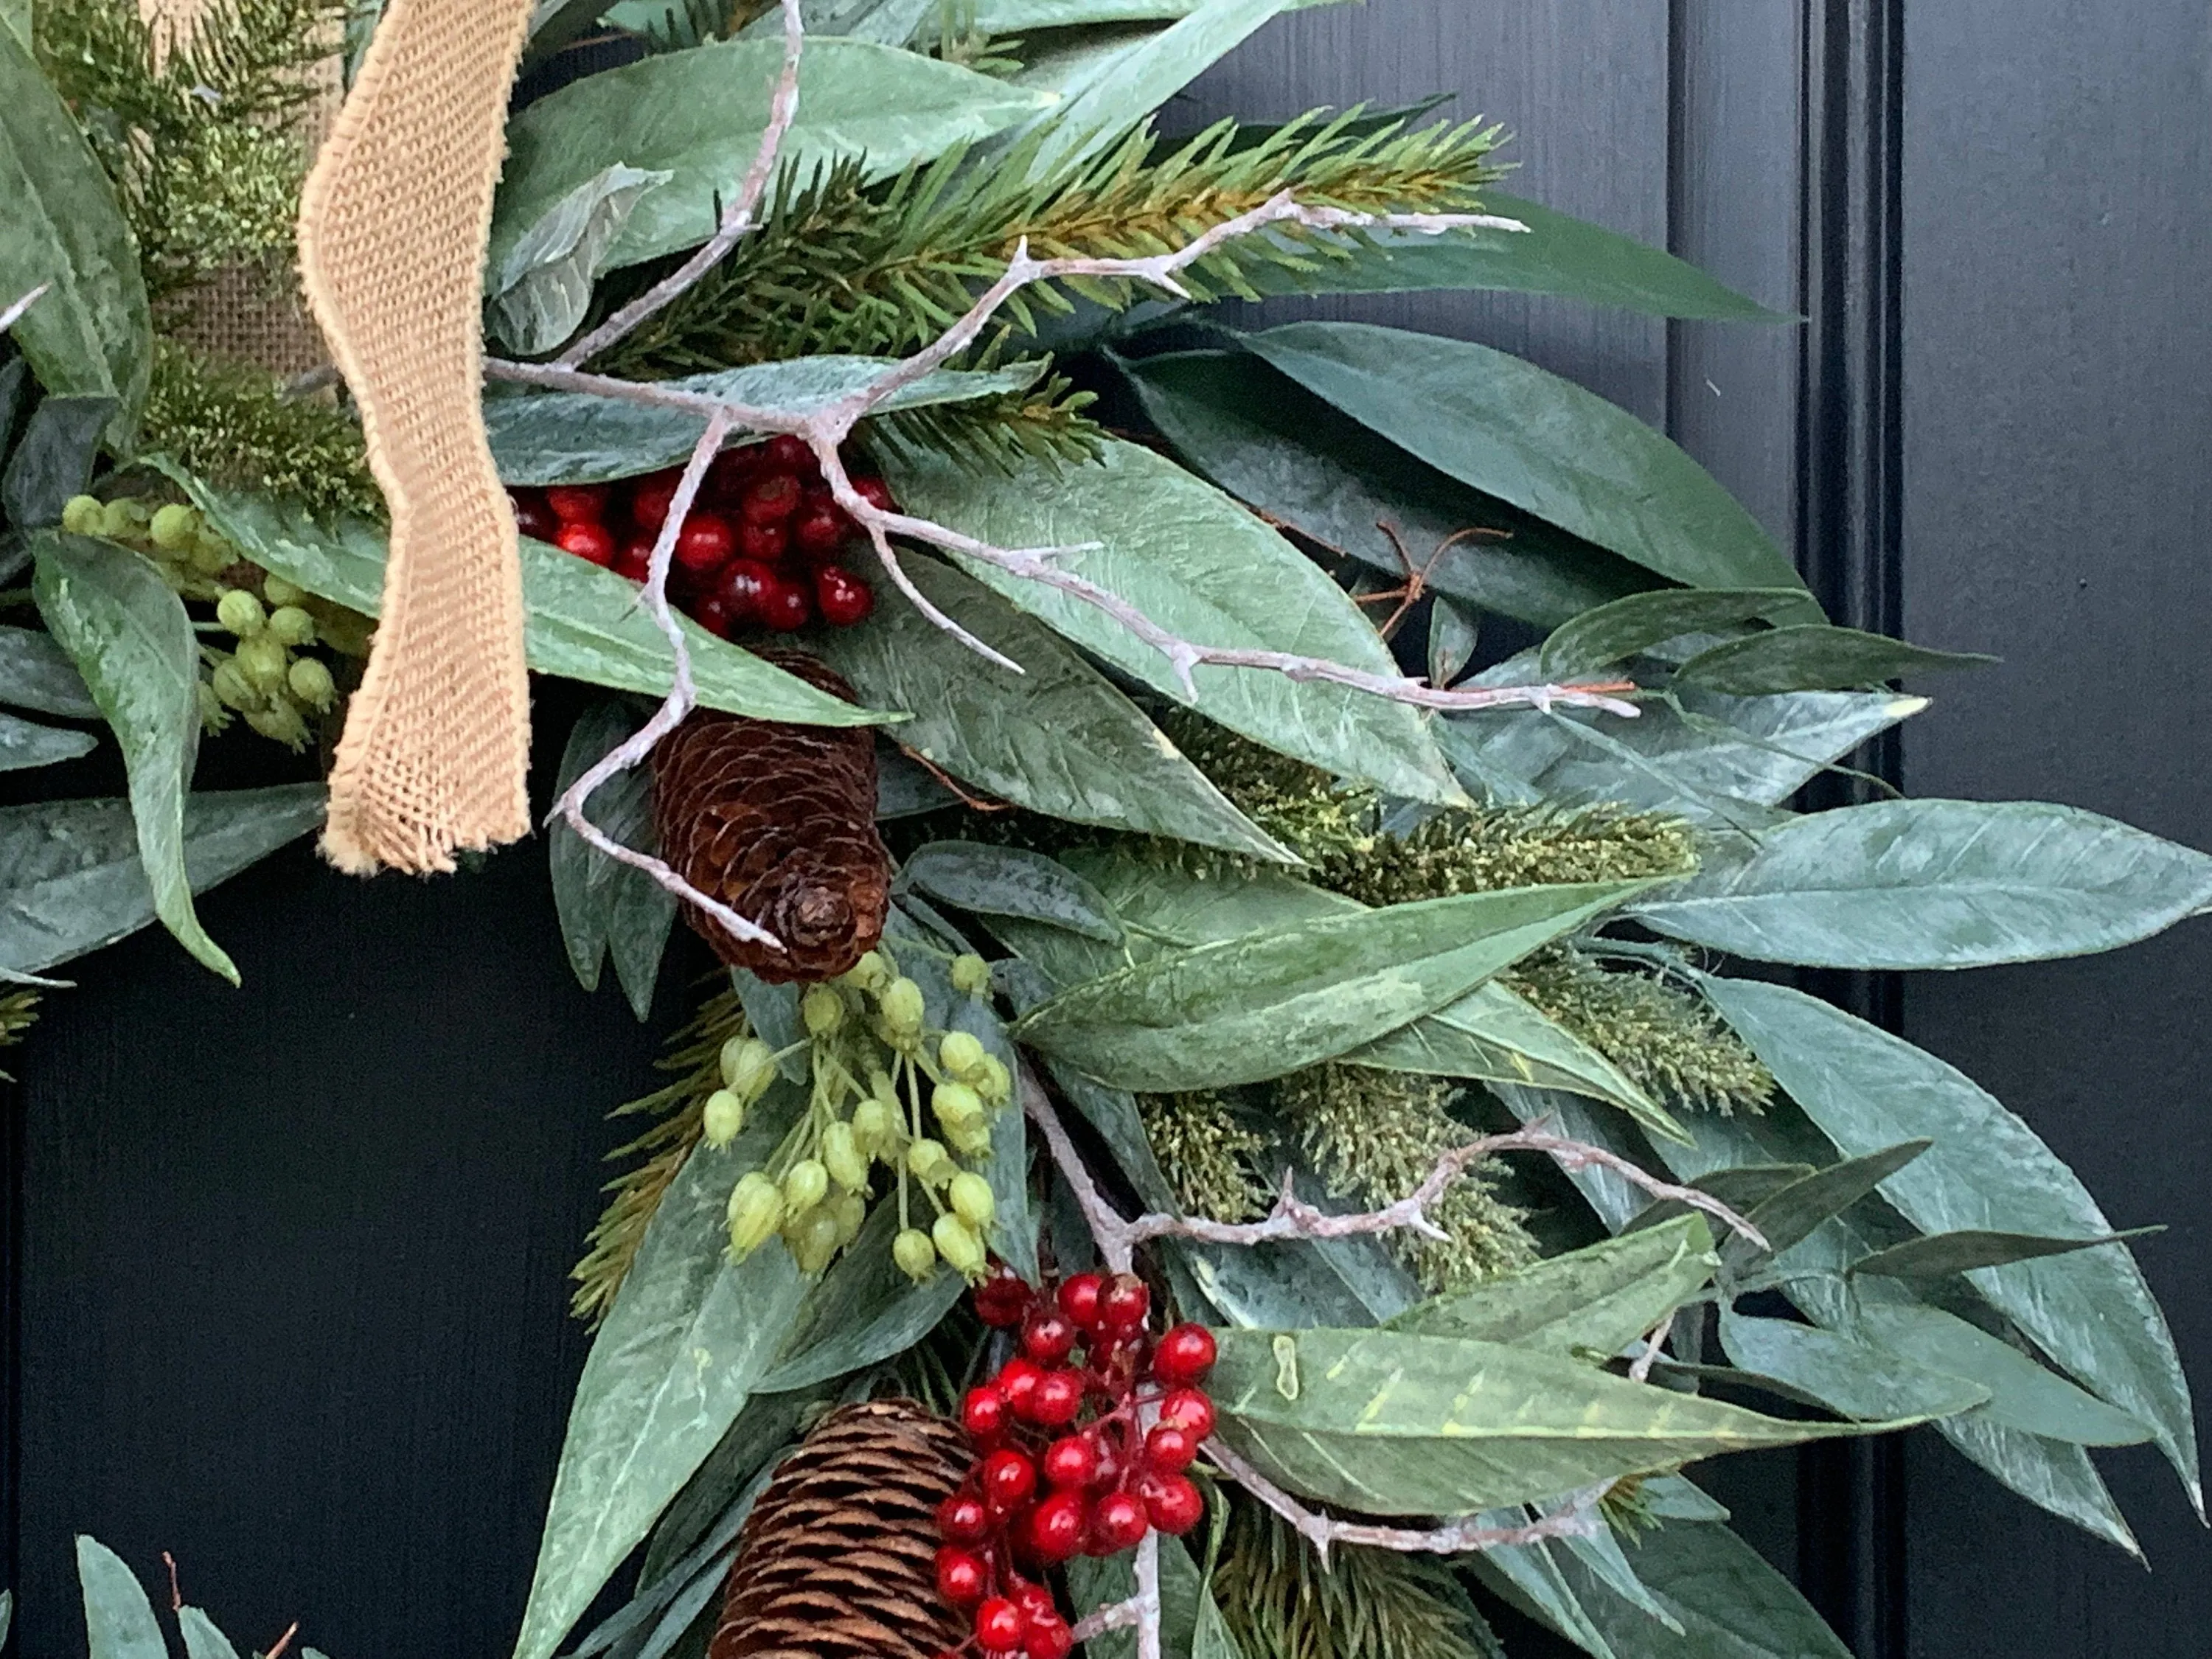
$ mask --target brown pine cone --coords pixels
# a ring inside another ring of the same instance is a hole
[[[963,1480],[973,1454],[957,1426],[908,1400],[885,1400],[845,1407],[829,1414],[786,1461],[760,1497],[744,1528],[726,1587],[722,1613],[707,1659],[925,1659],[960,1647],[968,1634],[963,1619],[938,1593],[935,1583],[936,1508]]]
[[[693,712],[654,751],[656,818],[663,858],[693,886],[768,930],[787,947],[782,952],[738,939],[695,906],[686,906],[687,920],[723,960],[773,982],[823,980],[848,971],[881,937],[888,905],[890,859],[875,826],[876,766],[873,734],[868,728],[817,726],[758,720],[703,708]],[[848,702],[859,701],[850,685],[814,658],[793,651],[763,651],[763,659]]]

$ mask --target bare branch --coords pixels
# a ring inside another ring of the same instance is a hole
[[[1139,1626],[1144,1610],[1139,1599],[1132,1599],[1097,1609],[1074,1625],[1073,1631],[1074,1641],[1079,1644],[1113,1631]]]
[[[726,205],[715,234],[681,266],[619,309],[562,353],[557,361],[570,367],[580,364],[622,339],[690,289],[725,257],[754,226],[756,214],[797,112],[804,27],[799,0],[781,0],[785,52],[767,123],[755,156],[735,197]]]
[[[4,333],[22,318],[36,302],[48,292],[52,283],[41,283],[17,299],[0,312],[0,333]]]
[[[1642,1348],[1630,1365],[1628,1376],[1638,1383],[1647,1382],[1653,1369],[1662,1354],[1663,1341],[1674,1321],[1674,1314],[1671,1310],[1656,1323],[1644,1338]]]

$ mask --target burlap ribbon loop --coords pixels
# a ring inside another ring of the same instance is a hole
[[[363,683],[353,696],[332,774],[325,854],[344,870],[452,870],[454,850],[506,842],[527,833],[528,699],[517,532],[484,438],[480,404],[482,355],[480,278],[503,150],[507,101],[533,0],[392,0],[303,193],[299,241],[307,302],[362,413],[369,464],[390,507],[391,534],[380,622]]]

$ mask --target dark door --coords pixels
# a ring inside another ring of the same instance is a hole
[[[1405,102],[1443,90],[1517,132],[1515,190],[1677,250],[1806,325],[1768,331],[1673,325],[1507,296],[1361,302],[1359,314],[1523,349],[1674,433],[1788,538],[1838,617],[2008,658],[2004,668],[1951,686],[1876,766],[1901,769],[1917,793],[2069,800],[2202,847],[2212,839],[2212,691],[2195,658],[2212,609],[2212,23],[2201,0],[1547,0],[1537,6],[1376,0],[1281,20],[1198,89],[1190,114],[1282,115],[1321,101]],[[0,1567],[20,1591],[21,1652],[76,1650],[70,1534],[95,1532],[149,1575],[171,1551],[189,1596],[262,1646],[299,1615],[334,1656],[504,1654],[518,1619],[584,1333],[566,1317],[563,1274],[595,1210],[608,1108],[639,1091],[695,963],[672,963],[653,1026],[578,989],[555,953],[541,842],[451,880],[349,882],[295,849],[204,907],[247,981],[232,994],[152,935],[87,962],[21,1054],[7,1121]],[[1805,1584],[1863,1655],[2194,1657],[2212,1623],[2212,1547],[2148,1454],[2106,1461],[2154,1571],[2027,1508],[1933,1442],[1768,1462],[1733,1475],[1726,1492],[1747,1534]],[[2076,1164],[2120,1224],[2172,1224],[2142,1255],[2200,1382],[2212,1376],[2200,1078],[2212,934],[2200,926],[2113,958],[1840,990],[1990,1085]],[[541,744],[566,729],[559,706],[540,708]]]

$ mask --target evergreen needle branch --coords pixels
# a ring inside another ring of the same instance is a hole
[[[45,295],[52,285],[49,282],[40,284],[19,298],[0,313],[0,333],[6,332],[27,313],[31,307]]]
[[[781,0],[785,51],[768,122],[754,158],[734,198],[726,205],[714,234],[678,268],[623,306],[563,352],[557,362],[572,368],[614,344],[690,289],[725,257],[755,225],[757,213],[797,112],[799,70],[804,42],[804,22],[799,0]]]

